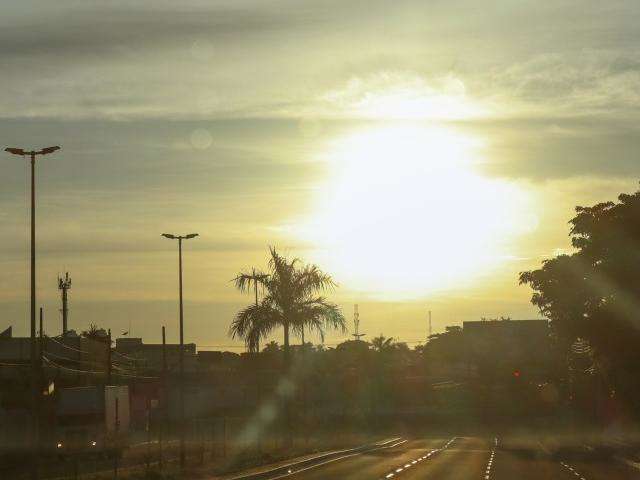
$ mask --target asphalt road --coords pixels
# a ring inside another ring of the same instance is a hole
[[[611,459],[568,459],[556,458],[544,452],[542,447],[531,446],[525,449],[503,445],[499,438],[456,437],[447,439],[422,439],[410,440],[394,447],[355,455],[287,475],[286,478],[301,480],[351,479],[392,480],[440,479],[447,480],[608,480],[640,479],[640,471]]]

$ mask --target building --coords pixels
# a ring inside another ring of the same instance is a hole
[[[464,321],[462,330],[467,362],[476,369],[484,377],[502,378],[510,376],[544,377],[548,372],[551,346],[549,324],[547,320],[506,320],[497,320]]]
[[[179,360],[180,344],[144,344],[141,338],[136,338],[122,337],[117,339],[114,353],[120,360],[134,363],[137,368],[156,371],[161,371],[163,367],[163,354],[165,357],[168,371],[178,370]],[[196,347],[195,343],[184,344],[184,360],[185,370],[193,370],[197,368]]]
[[[67,370],[86,371],[106,371],[109,357],[109,344],[107,338],[77,336],[74,332],[65,336],[36,338],[36,347],[38,355],[42,352],[43,366],[49,367],[63,371]],[[28,365],[30,361],[30,337],[13,337],[8,329],[9,334],[0,337],[0,363],[13,364],[23,364]]]

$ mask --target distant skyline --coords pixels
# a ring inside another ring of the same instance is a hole
[[[4,5],[0,25],[0,61],[4,70],[0,99],[1,145],[31,148],[60,144],[62,151],[37,161],[38,304],[44,307],[48,333],[58,333],[61,325],[56,276],[69,270],[74,282],[70,295],[70,327],[81,331],[91,323],[159,341],[161,324],[167,326],[170,341],[177,339],[177,255],[174,245],[161,239],[161,232],[199,232],[201,236],[185,245],[185,341],[206,345],[235,345],[225,334],[234,312],[252,298],[236,293],[230,281],[239,270],[265,266],[268,245],[322,266],[341,286],[332,296],[350,322],[354,303],[360,304],[361,328],[369,338],[381,334],[412,342],[426,337],[428,309],[433,311],[434,330],[482,317],[539,318],[527,287],[517,286],[517,274],[570,247],[567,224],[575,206],[607,201],[639,187],[640,98],[639,9],[633,1],[490,2],[405,0],[360,2],[326,1],[193,1],[178,2],[21,2]],[[0,183],[0,330],[13,324],[15,336],[28,332],[28,162],[2,153]],[[330,334],[328,344],[347,336]]]

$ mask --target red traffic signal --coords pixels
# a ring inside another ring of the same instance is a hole
[[[513,375],[515,378],[519,378],[521,375],[521,374],[520,370],[517,369],[513,371]]]

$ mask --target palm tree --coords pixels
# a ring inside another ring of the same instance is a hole
[[[263,287],[264,295],[260,301],[246,307],[238,312],[229,329],[229,333],[232,338],[243,338],[250,349],[256,349],[261,339],[268,337],[276,328],[283,328],[284,335],[283,348],[285,362],[288,366],[290,355],[290,337],[292,333],[301,335],[304,329],[317,332],[323,340],[326,328],[339,329],[346,332],[345,320],[338,306],[326,300],[320,293],[333,290],[336,286],[331,276],[323,272],[315,265],[302,265],[298,258],[289,259],[277,253],[276,249],[270,246],[269,274],[260,273],[255,275],[240,274],[235,280],[237,288],[246,290],[251,285]]]
[[[372,346],[375,351],[380,352],[387,352],[393,349],[394,341],[392,337],[386,338],[381,333],[379,337],[374,337],[371,341]]]
[[[269,277],[268,275],[263,273],[253,267],[250,273],[242,272],[237,275],[233,280],[237,289],[244,293],[250,291],[253,285],[255,295],[255,306],[258,306],[258,286]],[[249,352],[259,352],[260,350],[259,345],[260,337],[248,336],[244,339]]]
[[[277,353],[281,350],[277,342],[272,340],[268,343],[267,343],[263,349],[264,354],[265,353]]]
[[[283,348],[284,366],[288,375],[291,367],[290,338],[291,333],[302,335],[305,329],[317,332],[324,341],[325,328],[340,329],[346,333],[345,320],[338,306],[326,300],[321,293],[335,289],[336,284],[330,276],[322,271],[315,265],[305,265],[297,258],[289,259],[277,253],[276,249],[270,246],[269,273],[250,280],[262,287],[264,294],[260,301],[248,306],[237,313],[229,329],[229,334],[234,338],[243,338],[249,349],[256,349],[261,339],[269,337],[275,329],[282,328],[284,333]],[[287,433],[286,442],[288,446],[293,444],[291,407],[289,399],[284,399],[284,419]],[[236,285],[240,288],[244,285],[248,285],[249,279],[239,276]]]

